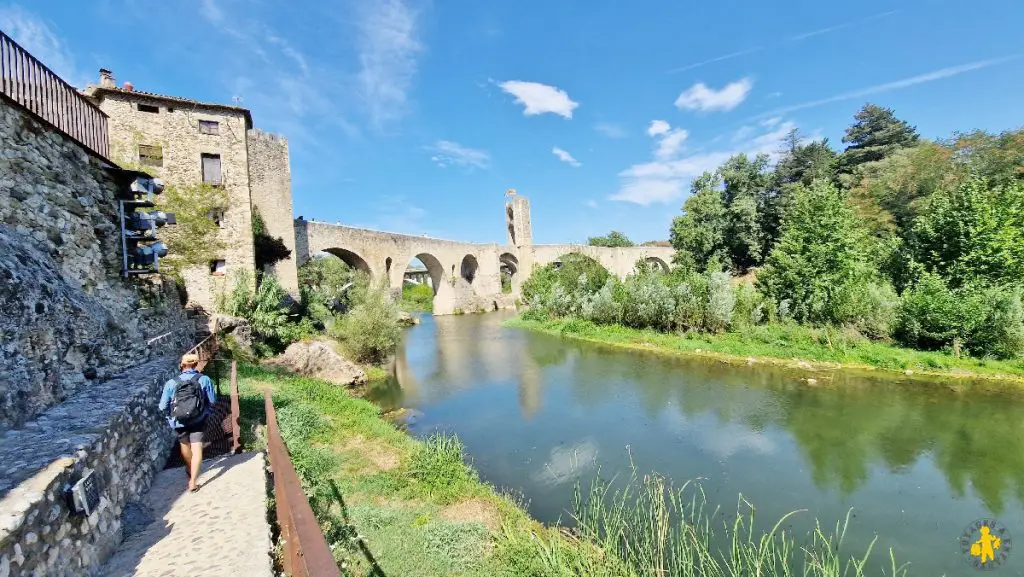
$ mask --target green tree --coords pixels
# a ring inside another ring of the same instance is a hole
[[[694,267],[703,271],[711,261],[726,262],[728,257],[725,242],[725,236],[727,214],[726,207],[718,187],[720,180],[717,174],[705,172],[691,184],[691,195],[684,204],[682,216],[674,217],[670,232],[670,241],[676,252],[674,260],[677,264]]]
[[[281,237],[273,237],[267,232],[265,223],[256,207],[253,207],[252,216],[252,229],[254,240],[254,246],[256,270],[260,273],[280,261],[290,257],[292,251],[286,247]]]
[[[1024,282],[1024,181],[991,187],[987,178],[971,177],[958,187],[941,190],[932,197],[927,210],[917,218],[913,231],[914,256],[926,269],[942,276],[953,290],[972,283],[990,284],[1017,283]]]
[[[724,240],[733,270],[745,271],[762,263],[762,236],[758,200],[763,197],[770,184],[771,176],[767,169],[769,160],[768,155],[760,154],[752,159],[741,153],[733,156],[718,170],[724,184],[723,195],[726,208],[726,219],[724,233]]]
[[[904,121],[896,118],[892,109],[867,103],[855,115],[855,121],[846,131],[842,141],[848,145],[843,154],[842,161],[845,171],[851,171],[855,167],[868,162],[879,161],[900,149],[916,145],[919,139],[916,128]]]
[[[809,187],[800,186],[795,190],[794,203],[785,220],[783,234],[769,256],[757,280],[758,288],[776,303],[788,300],[794,319],[804,322],[847,322],[852,314],[846,309],[854,294],[865,286],[872,276],[865,232],[844,195],[829,182],[818,180]]]
[[[607,247],[631,247],[636,245],[623,233],[618,231],[611,231],[607,236],[588,237],[588,245],[592,246]]]

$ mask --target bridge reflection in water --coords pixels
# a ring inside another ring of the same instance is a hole
[[[575,481],[587,485],[599,472],[605,477],[628,474],[631,460],[642,473],[657,471],[677,482],[700,478],[712,505],[733,512],[739,493],[757,506],[758,525],[773,523],[786,512],[807,509],[793,520],[792,529],[811,529],[816,516],[830,529],[853,506],[854,516],[845,544],[851,553],[864,550],[876,533],[879,537],[871,567],[887,564],[887,548],[894,547],[898,562],[911,561],[910,575],[966,575],[956,539],[973,519],[992,517],[1006,524],[1024,517],[1024,403],[1023,395],[986,393],[978,387],[959,394],[938,381],[864,373],[818,373],[818,386],[806,385],[803,374],[762,366],[736,366],[603,347],[500,327],[506,313],[428,318],[407,332],[395,368],[405,398],[394,400],[423,413],[409,429],[419,436],[439,429],[458,434],[485,480],[524,493],[532,514],[549,523],[566,518]],[[1006,574],[1024,574],[1024,555],[1009,556]]]

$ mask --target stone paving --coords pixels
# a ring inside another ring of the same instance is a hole
[[[266,508],[267,497],[263,453],[248,453],[237,455],[216,457],[204,462],[200,480],[200,490],[194,493],[186,493],[186,477],[183,468],[167,469],[158,474],[144,501],[144,510],[132,516],[154,519],[133,531],[127,518],[125,524],[125,538],[115,554],[99,573],[106,577],[190,577],[217,576],[272,577],[270,552],[271,540]]]

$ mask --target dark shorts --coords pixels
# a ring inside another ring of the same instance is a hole
[[[203,432],[205,428],[205,419],[198,423],[184,427],[174,429],[179,443],[187,444],[190,443],[203,443]]]

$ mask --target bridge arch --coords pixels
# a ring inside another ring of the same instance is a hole
[[[644,260],[648,265],[652,265],[662,272],[667,273],[671,270],[669,266],[662,258],[651,256],[646,256]]]
[[[506,274],[509,279],[510,292],[513,294],[520,294],[519,285],[521,281],[520,268],[518,259],[515,255],[506,252],[499,255],[499,271],[503,278]],[[502,292],[506,292],[504,280],[502,279]]]
[[[472,284],[477,274],[479,268],[479,264],[475,256],[471,254],[467,254],[462,259],[460,267],[460,275],[467,283]]]
[[[365,273],[372,276],[372,272],[371,268],[365,259],[355,252],[341,248],[335,247],[333,248],[328,248],[323,251],[337,257],[347,264],[351,268]]]
[[[426,267],[431,283],[433,292],[435,297],[440,289],[444,276],[444,267],[438,258],[429,253],[424,252],[416,254],[413,258],[417,259]]]

